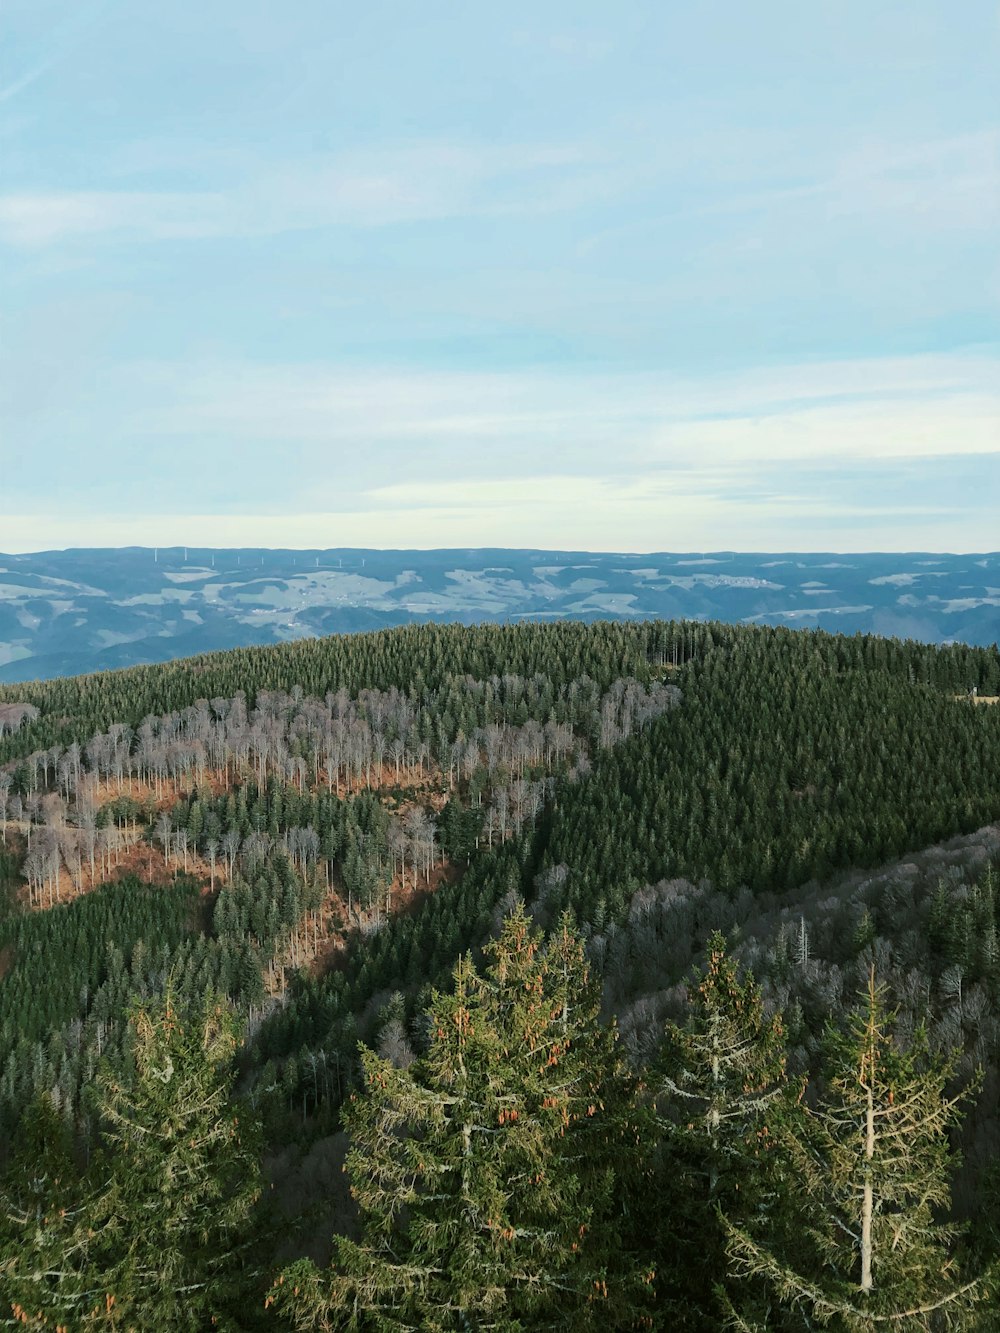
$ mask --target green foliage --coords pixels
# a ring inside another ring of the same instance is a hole
[[[165,887],[153,887],[128,877],[45,913],[17,913],[0,922],[0,957],[7,963],[0,985],[0,1126],[13,1127],[23,1107],[39,1094],[52,1092],[71,1117],[79,1102],[81,1088],[90,1084],[100,1056],[119,1046],[130,996],[148,991],[153,973],[176,954],[192,930],[192,911],[198,890],[186,879]]]
[[[672,1327],[706,1329],[719,1327],[714,1292],[724,1270],[726,1235],[721,1213],[732,1223],[756,1221],[775,1207],[778,1127],[790,1112],[795,1093],[786,1079],[784,1036],[780,1014],[767,1018],[759,989],[751,975],[742,977],[720,933],[708,940],[708,963],[692,994],[688,1020],[684,1026],[668,1025],[663,1054],[654,1077],[661,1092],[661,1173],[663,1185],[677,1200],[668,1215],[657,1217],[661,1254],[661,1309],[670,1308]]]
[[[967,707],[934,690],[887,671],[855,665],[856,641],[776,634],[768,639],[737,634],[728,652],[717,651],[687,666],[683,675],[684,706],[655,720],[647,730],[600,754],[586,783],[568,798],[545,853],[547,864],[567,866],[566,898],[583,919],[591,919],[601,898],[620,916],[632,891],[659,879],[708,877],[722,891],[733,895],[743,884],[756,894],[785,891],[848,866],[872,866],[912,849],[981,827],[997,817],[1000,782],[1000,709]]]
[[[336,1237],[336,1267],[323,1275],[305,1263],[286,1273],[271,1295],[301,1329],[428,1330],[631,1327],[642,1317],[652,1273],[621,1271],[614,1161],[626,1142],[635,1152],[639,1120],[633,1087],[616,1052],[614,1030],[597,1022],[598,997],[588,976],[581,943],[566,920],[546,944],[520,910],[506,921],[484,977],[465,959],[456,966],[451,994],[435,993],[428,1013],[429,1049],[418,1063],[403,1070],[364,1051],[365,1093],[353,1101],[344,1119],[353,1144],[347,1165],[364,1224],[360,1243]]]
[[[132,995],[153,1015],[168,976],[177,1011],[198,1009],[206,992],[226,996],[254,1034],[240,1053],[241,1086],[264,1117],[271,1148],[339,1129],[338,1107],[360,1080],[368,1091],[344,1112],[355,1139],[350,1169],[367,1218],[360,1241],[339,1241],[333,1272],[299,1268],[275,1293],[303,1327],[343,1325],[336,1300],[358,1299],[357,1328],[461,1326],[525,1328],[658,1318],[663,1328],[718,1328],[713,1289],[725,1275],[720,1209],[758,1256],[725,1285],[738,1316],[784,1333],[808,1317],[780,1285],[789,1272],[853,1301],[850,1254],[830,1248],[850,1214],[831,1115],[849,1104],[844,1061],[792,1108],[783,1076],[784,1036],[764,1010],[785,1012],[791,1069],[815,1065],[823,1019],[849,1005],[856,968],[875,958],[905,995],[905,1032],[926,1016],[933,1045],[998,1068],[1000,882],[993,872],[872,883],[839,892],[834,876],[985,825],[1000,816],[1000,708],[975,708],[950,697],[977,681],[983,694],[1000,690],[1000,653],[779,630],[669,623],[426,627],[203,657],[189,662],[16,688],[41,714],[0,742],[0,768],[11,768],[8,846],[0,855],[0,1128],[22,1145],[6,1189],[15,1228],[33,1216],[39,1290],[114,1294],[119,1327],[171,1327],[128,1310],[145,1280],[118,1217],[142,1207],[113,1166],[139,1150],[112,1109],[143,1085],[125,1016]],[[670,1028],[664,1065],[654,1071],[658,1128],[635,1109],[646,1098],[624,1075],[612,1032],[600,1026],[579,940],[559,919],[571,908],[640,1064],[682,977],[716,925],[731,933],[764,993],[715,940],[688,1018]],[[151,888],[127,878],[40,913],[17,909],[25,825],[31,819],[34,903],[52,902],[80,859],[119,856],[118,826],[139,824],[173,870],[195,852],[212,874]],[[219,1179],[176,1196],[175,1233],[194,1237],[220,1198],[218,1254],[232,1256],[233,1287],[256,1299],[251,1265],[239,1275],[235,1183],[221,1157]],[[322,976],[303,971],[331,890],[372,911]],[[569,996],[557,1065],[533,1065],[525,1040],[535,984],[550,1001]],[[942,1193],[883,1205],[880,1220],[927,1205],[926,1287],[955,1252]],[[396,913],[386,901],[394,872],[417,881],[418,839],[406,844],[409,817],[425,827],[421,866],[440,848],[451,863],[437,887]],[[553,935],[545,945],[521,918],[522,940],[485,945],[519,896]],[[356,1048],[387,1037],[384,1051],[420,1057],[404,1071]],[[911,1078],[941,1092],[943,1067],[917,1054]],[[462,1124],[474,1125],[467,1194],[456,1149]],[[976,1242],[995,1252],[994,1209],[982,1208]],[[108,1247],[79,1229],[101,1217],[110,1225]],[[151,1116],[163,1087],[154,1080],[142,1095]],[[97,1153],[99,1110],[114,1147]],[[129,1177],[151,1192],[160,1167]],[[977,1126],[976,1152],[990,1144],[985,1114]],[[808,1183],[817,1193],[815,1214],[798,1197]],[[444,993],[458,960],[461,995]],[[656,1266],[657,1308],[644,1307]],[[906,1060],[889,1042],[883,1060]]]
[[[890,1017],[872,968],[868,989],[846,1032],[832,1034],[828,1080],[815,1106],[804,1103],[797,1118],[781,1125],[782,1213],[728,1224],[731,1274],[737,1281],[737,1293],[730,1307],[730,1326],[737,1329],[809,1330],[818,1324],[845,1333],[872,1333],[885,1326],[913,1331],[934,1328],[974,1329],[980,1310],[997,1296],[994,1278],[962,1279],[953,1258],[958,1229],[947,1220],[954,1158],[948,1139],[960,1117],[959,1098],[947,1092],[952,1071],[948,1061],[931,1056],[919,1031],[910,1049],[900,1049],[892,1040]],[[767,1296],[757,1296],[757,1282],[763,1283]]]
[[[251,1257],[260,1191],[259,1146],[252,1116],[231,1104],[231,1066],[237,1040],[232,1016],[221,1002],[209,999],[194,1013],[182,1016],[169,990],[162,1004],[134,1008],[130,1019],[131,1057],[125,1078],[106,1068],[98,1081],[97,1098],[105,1146],[84,1177],[65,1184],[68,1172],[51,1111],[46,1118],[42,1203],[25,1196],[39,1188],[33,1181],[7,1211],[8,1229],[0,1266],[3,1295],[14,1315],[23,1310],[30,1325],[42,1328],[203,1330],[208,1327],[244,1329],[238,1306],[254,1279]]]
[[[507,674],[530,677],[540,672],[559,685],[587,678],[603,687],[624,674],[649,679],[649,650],[672,643],[681,634],[681,625],[631,626],[615,622],[568,622],[555,625],[483,625],[471,628],[454,625],[414,625],[372,633],[300,641],[278,646],[241,648],[153,666],[12,686],[0,686],[0,703],[10,698],[37,704],[42,716],[0,740],[0,763],[29,755],[34,750],[86,739],[120,721],[136,727],[146,716],[180,710],[202,699],[231,696],[243,690],[251,707],[259,692],[300,689],[319,698],[342,689],[355,698],[363,689],[399,689],[420,695],[468,675],[482,681]]]
[[[36,1098],[23,1116],[22,1131],[0,1183],[0,1323],[45,1328],[67,1327],[61,1320],[71,1317],[77,1275],[71,1271],[73,1257],[68,1253],[70,1236],[81,1217],[85,1183],[74,1159],[72,1139],[64,1120],[48,1096]]]
[[[21,858],[15,854],[13,850],[0,844],[0,924],[11,910],[12,901],[20,880],[20,866]]]

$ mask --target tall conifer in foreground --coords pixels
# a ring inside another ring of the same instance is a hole
[[[336,1237],[335,1269],[324,1274],[303,1262],[281,1277],[272,1295],[300,1329],[405,1330],[514,1330],[636,1326],[648,1298],[653,1274],[621,1261],[614,1162],[626,1141],[635,1155],[639,1133],[633,1086],[616,1051],[616,1033],[598,1022],[599,993],[589,978],[581,941],[565,919],[545,944],[521,908],[505,923],[500,939],[489,947],[490,965],[484,977],[465,959],[456,967],[453,993],[435,994],[429,1013],[429,1048],[423,1058],[404,1071],[364,1050],[365,1089],[344,1116],[353,1144],[347,1166],[364,1221],[360,1244]]]
[[[874,1333],[878,1329],[927,1330],[988,1328],[979,1320],[997,1294],[992,1276],[968,1281],[959,1274],[954,1255],[958,1228],[939,1219],[949,1213],[952,1160],[948,1136],[960,1119],[959,1098],[945,1092],[952,1073],[950,1062],[930,1056],[921,1032],[908,1052],[899,1050],[891,1036],[891,1020],[872,968],[866,994],[846,1033],[835,1036],[828,1085],[818,1105],[783,1127],[781,1146],[786,1171],[784,1216],[764,1226],[728,1224],[731,1273],[739,1280],[762,1279],[770,1295],[763,1301],[755,1299],[755,1282],[736,1288],[727,1326],[743,1333],[828,1327],[841,1333]]]
[[[8,1220],[17,1233],[0,1261],[0,1291],[22,1324],[41,1328],[200,1331],[207,1328],[238,1330],[248,1327],[238,1305],[253,1284],[253,1270],[246,1257],[254,1242],[260,1182],[255,1126],[251,1116],[230,1105],[231,1064],[236,1044],[235,1022],[224,1004],[209,998],[194,1015],[182,1016],[169,992],[160,1004],[138,1006],[132,1011],[133,1063],[122,1075],[106,1068],[99,1079],[97,1100],[107,1152],[98,1156],[84,1180],[64,1186],[65,1166],[42,1223],[26,1207]]]
[[[23,1116],[20,1137],[0,1183],[0,1327],[14,1324],[54,1328],[73,1302],[80,1281],[68,1243],[84,1197],[84,1182],[73,1158],[71,1134],[50,1096],[36,1097]]]
[[[758,984],[728,956],[725,938],[718,931],[709,939],[706,969],[690,997],[691,1011],[685,1026],[669,1025],[655,1082],[660,1092],[661,1165],[672,1195],[671,1206],[657,1217],[662,1253],[661,1309],[673,1328],[717,1329],[717,1306],[713,1291],[725,1269],[726,1235],[720,1211],[735,1222],[755,1218],[776,1206],[775,1162],[776,1126],[789,1111],[792,1098],[786,1076],[782,1017],[766,1015]]]

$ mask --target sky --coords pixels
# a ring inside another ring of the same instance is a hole
[[[215,0],[0,0],[0,551],[127,545],[437,548],[491,546],[614,551],[986,551],[1000,548],[1000,11],[985,0],[811,0],[644,0],[467,1]]]

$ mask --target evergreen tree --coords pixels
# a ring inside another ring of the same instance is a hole
[[[707,1329],[719,1327],[713,1291],[724,1271],[726,1236],[719,1210],[732,1220],[755,1218],[775,1205],[774,1160],[775,1128],[790,1107],[790,1088],[786,1079],[784,1038],[781,1016],[766,1016],[760,990],[751,974],[741,977],[737,963],[727,955],[726,939],[718,931],[709,939],[707,967],[691,997],[691,1012],[685,1027],[668,1026],[664,1050],[655,1079],[661,1093],[661,1168],[673,1197],[669,1212],[658,1215],[662,1254],[662,1313],[670,1312],[670,1327]]]
[[[731,1273],[738,1279],[761,1279],[768,1295],[758,1300],[755,1281],[748,1282],[729,1308],[729,1326],[739,1330],[806,1330],[822,1326],[844,1333],[873,1333],[877,1330],[973,1329],[984,1305],[997,1295],[993,1274],[973,1281],[959,1277],[954,1253],[958,1227],[940,1219],[949,1210],[952,1157],[948,1137],[960,1118],[959,1097],[945,1092],[953,1070],[948,1061],[931,1056],[921,1032],[908,1051],[899,1051],[891,1036],[892,1021],[872,967],[867,991],[845,1034],[833,1034],[828,1085],[820,1102],[781,1127],[785,1206],[781,1218],[728,1226]]]
[[[237,1040],[231,1014],[221,1003],[210,998],[185,1021],[169,991],[160,1004],[136,1006],[129,1019],[133,1042],[131,1066],[124,1076],[106,1066],[99,1078],[97,1096],[106,1147],[69,1205],[55,1197],[58,1217],[38,1227],[37,1214],[24,1207],[12,1218],[19,1233],[15,1252],[3,1258],[4,1297],[39,1328],[201,1331],[209,1327],[237,1330],[248,1326],[236,1303],[254,1280],[249,1254],[254,1240],[260,1179],[253,1118],[230,1104],[231,1064]]]
[[[360,1243],[335,1237],[336,1267],[324,1274],[305,1262],[279,1278],[273,1297],[300,1329],[413,1330],[481,1329],[507,1333],[530,1328],[631,1327],[640,1319],[653,1276],[612,1260],[620,1252],[612,1159],[630,1134],[633,1152],[638,1131],[633,1089],[615,1050],[615,1033],[598,1022],[598,994],[587,974],[581,942],[565,919],[549,944],[544,944],[521,908],[506,921],[484,978],[466,958],[456,967],[452,994],[435,993],[428,1013],[430,1048],[421,1060],[404,1071],[364,1050],[365,1094],[353,1100],[344,1119],[353,1143],[347,1166],[364,1221]],[[628,1275],[616,1290],[612,1267]]]
[[[67,1246],[83,1199],[84,1185],[73,1159],[71,1138],[64,1120],[48,1095],[37,1097],[23,1118],[21,1135],[0,1187],[0,1324],[16,1323],[38,1327],[57,1327],[71,1307],[80,1282]]]

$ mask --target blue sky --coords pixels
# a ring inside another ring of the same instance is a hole
[[[985,550],[1000,547],[1000,91],[1000,13],[995,3],[716,2],[368,3],[361,7],[313,0],[176,0],[157,6],[114,0],[0,0],[0,551],[72,545],[509,546],[619,550]]]

